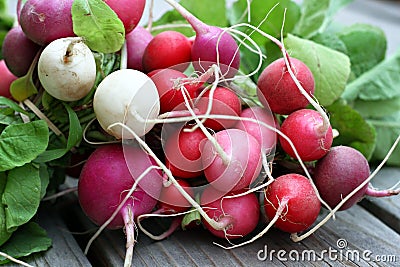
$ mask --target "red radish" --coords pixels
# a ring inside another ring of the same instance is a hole
[[[131,146],[116,144],[111,145],[105,145],[95,150],[88,159],[83,168],[79,179],[78,188],[78,194],[79,202],[84,212],[92,221],[98,225],[103,225],[116,212],[116,217],[106,226],[110,229],[116,229],[124,227],[127,238],[126,266],[130,266],[135,240],[134,218],[142,214],[149,213],[155,207],[162,188],[162,178],[158,170],[148,170],[155,165],[146,153],[140,148]],[[132,195],[126,199],[127,194],[131,189],[135,182],[142,174],[145,174],[139,182]],[[126,200],[125,204],[121,205],[122,200]],[[120,206],[122,207],[118,212],[117,208]]]
[[[159,213],[170,214],[179,213],[187,211],[191,207],[190,203],[186,200],[173,184],[162,187],[160,195],[158,202],[158,208],[162,211]],[[190,187],[189,183],[184,180],[176,180],[184,189],[188,194],[194,197],[194,190]]]
[[[289,114],[297,110],[305,108],[310,103],[299,90],[289,73],[287,67],[283,58],[281,58],[269,64],[263,71],[259,77],[257,85],[259,89],[258,92],[260,100],[265,98],[272,112],[279,114]],[[301,61],[290,56],[289,60],[295,76],[299,81],[302,86],[309,95],[313,95],[315,88],[315,84],[313,75],[308,67]]]
[[[11,98],[10,87],[11,83],[18,78],[12,73],[10,71],[7,67],[7,66],[4,60],[0,60],[0,96],[6,97],[7,98]]]
[[[306,230],[316,221],[321,208],[321,204],[314,189],[311,184],[309,179],[299,174],[286,174],[275,179],[265,190],[265,210],[267,217],[271,220],[276,216],[280,217],[275,221],[275,226],[279,229],[286,232],[294,233]]]
[[[142,63],[144,51],[148,44],[153,38],[151,33],[141,26],[137,26],[134,30],[127,34],[126,33],[127,56],[128,56],[127,61],[127,67],[131,69],[135,69],[140,71],[144,71],[143,65]]]
[[[342,200],[364,182],[370,175],[370,169],[367,159],[357,150],[351,147],[345,146],[336,146],[331,148],[327,155],[318,161],[317,162],[313,175],[313,179],[322,199],[332,208],[336,207]],[[399,194],[400,190],[385,190],[377,191],[367,184],[366,184],[340,207],[339,210],[345,210],[353,206],[365,196],[382,197]]]
[[[190,125],[176,130],[164,137],[164,134],[162,137],[165,141],[164,150],[166,161],[166,165],[171,171],[173,175],[182,178],[192,178],[200,176],[203,172],[203,169],[201,157],[201,153],[202,145],[206,139],[206,136],[200,128],[193,131],[186,132],[185,129],[190,129]]]
[[[206,228],[209,231],[214,235],[221,238],[235,239],[245,236],[252,232],[256,227],[259,221],[260,213],[260,207],[256,195],[253,193],[237,197],[224,199],[221,193],[212,187],[207,187],[201,195],[201,205],[209,216],[217,221],[228,221],[227,226],[224,230],[216,230],[210,226],[207,222],[203,220],[203,224]],[[244,190],[228,193],[227,196],[232,196],[243,192]]]
[[[197,83],[188,83],[184,85],[182,80],[188,78],[185,74],[177,70],[171,69],[158,69],[150,72],[148,75],[156,85],[160,99],[160,113],[170,112],[168,111],[186,109],[184,103],[184,98],[183,94],[184,92],[188,99],[194,98],[197,91],[201,84]]]
[[[166,31],[158,34],[150,41],[145,50],[143,56],[143,66],[145,71],[148,72],[158,69],[172,68],[181,71],[185,71],[189,64],[191,60],[191,43],[186,36],[179,32],[173,31]]]
[[[105,3],[116,13],[119,18],[124,24],[125,32],[127,34],[133,31],[138,24],[143,15],[145,7],[146,1],[144,0],[104,0]]]
[[[7,66],[12,73],[16,76],[21,77],[25,75],[28,71],[37,53],[39,52],[40,46],[28,39],[20,26],[16,26],[9,31],[6,35],[2,47],[2,54]],[[18,47],[18,49],[15,48]]]
[[[225,158],[216,152],[215,145],[209,140],[206,141],[203,147],[202,154],[202,160],[204,168],[204,174],[209,183],[215,188],[223,192],[236,191],[248,187],[257,177],[260,173],[262,164],[261,153],[261,147],[257,140],[251,135],[244,131],[237,129],[226,129],[218,132],[214,134],[216,141],[222,148],[225,153],[226,158]]]
[[[234,91],[225,87],[217,87],[211,97],[211,90],[208,90],[197,102],[196,106],[199,110],[200,114],[205,114],[208,108],[209,102],[212,96],[212,107],[210,114],[215,115],[220,115],[239,116],[241,112],[241,102],[239,98]],[[236,120],[222,119],[207,119],[204,123],[205,126],[212,129],[217,131],[223,129],[232,128],[237,122]]]
[[[266,128],[263,126],[254,122],[248,121],[239,121],[234,127],[243,130],[254,136],[261,145],[261,147],[264,151],[264,153],[268,154],[272,152],[275,148],[277,141],[277,134],[276,132]],[[268,110],[262,107],[253,106],[245,109],[241,112],[240,117],[254,119],[276,128],[279,129],[279,124],[275,116]]]
[[[312,161],[317,160],[324,156],[329,150],[333,141],[333,135],[331,125],[325,132],[323,124],[324,122],[320,114],[317,111],[309,109],[301,109],[290,114],[283,122],[280,129],[292,142],[296,149],[301,159],[305,161]],[[279,136],[280,143],[285,152],[294,158],[297,158],[289,142],[281,136]]]
[[[203,72],[207,71],[213,63],[220,65],[221,72],[225,78],[232,78],[236,74],[240,64],[240,55],[238,46],[236,42],[228,32],[224,32],[221,28],[208,25],[198,19],[183,7],[173,0],[165,0],[173,7],[189,22],[196,33],[196,36],[192,46],[191,59],[196,71]]]
[[[46,1],[38,0],[27,0],[21,10],[19,17],[19,21],[22,28],[27,37],[39,45],[45,45],[59,38],[76,36],[73,31],[71,9],[73,0],[50,0]]]

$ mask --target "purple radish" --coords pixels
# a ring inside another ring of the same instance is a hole
[[[50,0],[46,1],[38,0],[27,0],[20,12],[19,21],[22,28],[27,37],[39,45],[45,45],[57,39],[65,37],[70,37],[74,36],[71,11],[73,0]]]
[[[240,64],[240,55],[238,45],[232,36],[218,27],[205,24],[183,7],[173,0],[165,0],[173,7],[189,22],[196,33],[196,37],[192,45],[192,62],[196,71],[203,72],[207,71],[212,64],[219,64],[222,75],[226,78],[232,78],[236,74]]]
[[[367,160],[362,153],[352,147],[344,146],[336,146],[331,148],[329,152],[321,159],[317,161],[313,176],[313,179],[322,199],[332,208],[334,208],[348,195],[364,182],[370,175],[370,168]],[[383,190],[379,191],[371,187],[370,184],[366,184],[340,207],[339,210],[345,210],[353,206],[365,196],[382,197],[399,194],[400,190]]]
[[[142,62],[143,55],[146,48],[148,44],[153,38],[152,34],[144,28],[138,25],[135,29],[126,35],[126,40],[128,60],[127,65],[128,68],[135,69],[140,71],[144,70]]]

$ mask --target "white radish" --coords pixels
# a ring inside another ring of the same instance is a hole
[[[49,94],[58,99],[64,101],[75,101],[83,98],[89,93],[95,83],[96,75],[96,64],[94,56],[92,52],[80,37],[68,37],[55,40],[45,47],[39,58],[38,65],[38,77],[43,87]]]
[[[118,123],[121,123],[125,125],[139,136],[143,136],[152,129],[159,114],[160,108],[159,95],[155,84],[147,75],[139,71],[131,69],[122,69],[114,72],[105,77],[96,90],[93,100],[93,106],[96,117],[102,128],[117,139],[134,139],[133,135],[127,131],[123,131],[123,127],[119,126],[111,127],[108,126]]]

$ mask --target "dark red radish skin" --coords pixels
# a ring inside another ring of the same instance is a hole
[[[190,209],[191,205],[182,195],[172,183],[168,186],[163,186],[161,192],[157,206],[159,207],[160,213],[167,214],[174,214],[184,212]],[[194,192],[189,183],[181,179],[176,180],[182,187],[190,196],[194,197]]]
[[[331,148],[327,155],[318,161],[317,161],[313,175],[313,179],[322,199],[332,208],[334,208],[347,196],[367,179],[370,175],[370,168],[367,160],[362,153],[352,147],[344,146],[336,146]],[[378,191],[374,189],[367,183],[339,208],[339,210],[345,210],[353,206],[365,196],[368,195],[374,197],[384,197],[399,194],[399,190],[384,190]]]
[[[124,26],[126,34],[132,32],[139,23],[140,19],[142,18],[145,7],[146,1],[144,0],[103,0],[117,15],[122,22]]]
[[[237,197],[231,198],[223,198],[223,196],[233,196],[244,192],[244,190],[240,190],[235,192],[231,192],[225,195],[221,196],[221,193],[212,187],[207,187],[201,195],[201,205],[209,217],[218,221],[226,222],[227,225],[225,230],[216,230],[204,220],[202,220],[203,224],[207,230],[215,236],[221,238],[236,239],[250,234],[256,227],[259,221],[260,213],[260,207],[256,195],[252,193]]]
[[[225,87],[217,87],[214,92],[213,96],[212,107],[210,114],[217,115],[240,116],[242,109],[240,100],[236,93],[230,89]],[[224,119],[206,119],[203,125],[216,131],[217,131],[234,127],[237,122],[236,120]],[[196,108],[198,109],[200,114],[206,114],[211,95],[210,90],[208,90],[198,101],[196,104]]]
[[[26,75],[36,55],[39,51],[41,47],[37,44],[27,38],[25,34],[20,26],[16,26],[9,31],[6,35],[2,47],[2,54],[8,68],[15,76],[20,77]],[[18,47],[18,49],[15,48]]]
[[[266,100],[272,112],[283,115],[287,115],[297,110],[305,108],[309,103],[305,96],[299,90],[289,73],[287,67],[283,58],[280,58],[268,65],[262,72],[258,79],[257,85],[259,89],[258,91],[259,97],[261,101]],[[294,74],[306,92],[311,96],[314,94],[315,88],[315,83],[313,75],[309,68],[301,61],[295,58],[291,57],[289,59]]]
[[[202,161],[204,168],[204,174],[208,182],[216,189],[225,192],[236,191],[248,187],[257,177],[260,173],[262,164],[261,153],[261,147],[257,140],[251,135],[244,131],[237,129],[225,129],[214,134],[216,141],[222,148],[228,158],[228,162],[225,163],[221,157],[216,151],[215,147],[210,140],[206,141],[203,147],[202,154]]]
[[[279,217],[275,223],[275,227],[285,232],[291,233],[295,233],[303,231],[309,228],[316,220],[321,208],[321,204],[308,178],[299,174],[286,174],[275,179],[265,190],[264,208],[267,218],[272,219],[278,214]],[[280,214],[277,211],[279,210]]]
[[[164,150],[166,161],[166,165],[171,171],[174,176],[187,179],[197,177],[203,174],[203,167],[201,157],[201,153],[202,147],[207,139],[206,135],[199,128],[193,131],[186,132],[185,129],[190,129],[192,126],[187,126],[177,129],[164,138],[165,142],[164,146]]]
[[[151,72],[152,70],[161,69],[172,68],[182,72],[186,70],[191,60],[191,49],[192,45],[186,36],[179,32],[173,31],[165,31],[158,34],[150,41],[145,50],[143,56],[143,65],[145,72]]]
[[[218,64],[221,70],[222,75],[226,78],[231,78],[236,75],[240,65],[240,54],[238,46],[235,40],[228,32],[224,32],[221,28],[214,26],[208,25],[201,21],[182,6],[174,0],[165,0],[173,7],[189,22],[196,33],[195,39],[192,43],[191,59],[194,66],[195,70],[201,73],[206,71],[214,64]]]
[[[89,157],[83,168],[79,179],[78,188],[78,196],[80,205],[87,216],[97,225],[101,225],[108,219],[109,219],[117,207],[134,184],[136,178],[148,168],[154,165],[147,154],[141,149],[134,147],[124,148],[119,144],[114,144],[110,145],[105,145],[96,149]],[[157,199],[160,194],[162,186],[162,178],[160,174],[157,170],[151,170],[140,182],[130,199],[126,202],[119,215],[109,224],[107,228],[112,229],[117,229],[125,226],[123,215],[126,211],[126,207],[130,207],[134,218],[145,213],[150,213],[157,203]],[[127,162],[130,162],[128,166]]]
[[[129,68],[138,70],[143,72],[144,70],[142,62],[143,60],[143,55],[146,48],[149,42],[153,39],[153,35],[143,27],[138,25],[135,29],[126,35],[127,57],[128,57],[127,62],[127,67]]]
[[[292,142],[296,149],[300,157],[304,161],[313,161],[321,158],[328,153],[333,141],[333,134],[331,125],[324,132],[323,119],[317,111],[309,109],[301,109],[290,114],[283,122],[280,129]],[[288,141],[281,136],[279,136],[280,144],[284,151],[292,157],[296,158],[293,148],[290,145]]]
[[[254,136],[261,145],[262,150],[263,149],[264,153],[268,154],[274,151],[278,139],[275,131],[271,130],[260,124],[254,122],[248,121],[239,121],[235,126],[235,128],[243,130]],[[259,121],[277,129],[281,128],[280,127],[275,115],[267,109],[257,106],[249,107],[245,109],[241,112],[240,117],[243,118],[253,119]]]
[[[17,77],[12,73],[10,71],[7,67],[7,66],[4,60],[0,60],[0,96],[1,96],[12,99],[10,98],[12,98],[10,91],[10,87],[12,82],[16,80],[19,77]]]
[[[186,79],[188,78],[185,74],[180,71],[173,69],[166,68],[168,69],[160,69],[154,70],[147,74],[152,80],[155,84],[157,88],[160,99],[160,113],[170,112],[169,111],[186,109],[185,105],[183,104],[185,100],[183,93],[185,94],[188,100],[194,98],[198,89],[202,85],[198,82],[184,85],[178,80]],[[181,92],[183,88],[185,91]]]
[[[45,45],[57,39],[65,37],[74,37],[73,27],[71,11],[73,0],[50,0],[46,1],[38,0],[27,0],[21,10],[19,17],[19,22],[26,36],[34,42],[40,45]]]

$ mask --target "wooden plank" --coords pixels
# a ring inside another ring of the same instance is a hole
[[[335,221],[331,220],[313,235],[301,242],[295,243],[290,240],[289,235],[274,229],[260,239],[249,245],[231,250],[225,250],[213,245],[213,241],[226,245],[226,241],[214,237],[202,228],[188,231],[179,231],[163,241],[153,241],[143,234],[139,234],[135,248],[133,266],[266,266],[386,266],[376,262],[372,262],[372,258],[378,256],[392,257],[389,266],[400,265],[400,235],[387,226],[359,205],[348,210],[337,213]],[[121,266],[123,262],[125,241],[124,233],[120,231],[105,231],[94,243],[91,249],[92,257],[101,257],[94,266]],[[93,227],[81,214],[74,217],[79,220],[83,219],[85,224],[89,229]],[[371,251],[370,260],[361,257],[365,251]],[[342,241],[348,245],[340,250],[337,244]],[[265,260],[260,260],[257,254],[264,256],[264,251],[268,252]],[[283,259],[279,259],[277,251],[283,250]],[[290,255],[299,257],[297,261],[289,258]],[[315,259],[311,257],[324,255],[323,259]],[[151,223],[148,228],[155,227]],[[74,211],[80,213],[79,208]],[[331,251],[331,257],[327,254]]]
[[[366,197],[360,204],[381,220],[383,221],[392,228],[398,233],[400,233],[400,195],[383,198],[378,198]],[[375,188],[380,189],[387,189],[392,187],[400,181],[400,168],[384,167],[371,182],[371,183]]]
[[[43,205],[37,214],[36,222],[46,230],[48,235],[52,240],[53,243],[51,248],[47,251],[42,253],[37,253],[21,259],[22,260],[34,266],[47,267],[61,266],[76,267],[88,267],[92,266],[88,259],[83,255],[82,251],[76,241],[59,214],[59,206]],[[12,263],[3,266],[21,266]]]

